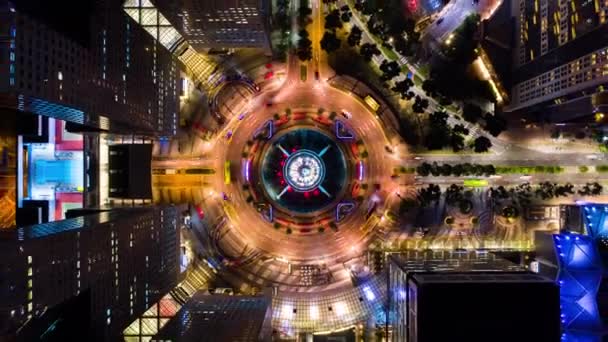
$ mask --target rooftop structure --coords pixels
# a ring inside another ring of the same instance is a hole
[[[266,0],[213,0],[201,2],[196,2],[185,0],[175,1],[167,0],[152,1],[160,11],[194,49],[200,52],[210,48],[270,48],[269,26],[270,14],[270,1]],[[142,0],[143,4],[149,0]]]
[[[211,295],[203,291],[199,291],[193,295],[169,322],[152,340],[157,341],[171,340],[176,341],[270,341],[272,335],[270,324],[271,311],[270,300],[269,296]]]

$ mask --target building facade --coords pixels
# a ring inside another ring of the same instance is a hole
[[[14,110],[48,116],[97,129],[118,133],[141,134],[152,136],[169,136],[175,134],[178,121],[179,100],[178,95],[179,65],[176,58],[117,6],[109,0],[95,2],[92,9],[96,14],[89,22],[90,27],[81,29],[85,32],[91,32],[82,41],[78,41],[55,29],[53,20],[31,17],[25,4],[34,3],[39,0],[29,0],[13,4],[8,1],[0,1],[0,87],[0,106]]]
[[[2,261],[2,285],[0,289],[0,308],[1,336],[15,336],[17,329],[23,334],[44,332],[52,322],[44,323],[47,311],[75,297],[85,296],[85,306],[90,309],[79,314],[89,315],[89,329],[85,329],[93,340],[103,340],[114,341],[134,318],[140,315],[174,287],[178,280],[180,236],[177,227],[179,212],[175,207],[148,207],[116,209],[94,213],[80,212],[75,215],[88,214],[64,220],[2,231],[0,241]]]
[[[414,296],[410,292],[410,280],[415,274],[436,273],[446,276],[460,274],[496,274],[504,272],[520,272],[524,270],[520,265],[513,263],[492,253],[471,251],[465,252],[460,252],[448,250],[441,250],[437,251],[409,251],[389,256],[387,277],[388,291],[388,297],[387,324],[391,326],[391,341],[416,341],[407,338],[411,335],[410,322],[411,300]]]
[[[193,48],[200,52],[210,48],[257,48],[270,49],[269,25],[270,15],[270,0],[223,0],[197,1],[181,0],[177,1],[171,0],[158,0],[153,2],[159,10]]]
[[[168,323],[160,331],[151,341],[159,341],[175,340],[186,341],[271,341],[272,330],[271,325],[272,312],[270,295],[248,296],[234,295],[211,295],[202,290],[194,294]]]
[[[511,111],[520,110],[541,112],[555,121],[566,121],[574,117],[600,112],[607,108],[606,93],[608,82],[608,29],[606,24],[608,12],[607,2],[547,0],[536,1],[514,0],[511,3],[511,13],[515,20],[515,44],[513,82],[511,102],[507,110]]]

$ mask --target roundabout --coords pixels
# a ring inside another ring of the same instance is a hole
[[[347,163],[342,149],[337,142],[324,133],[304,126],[292,129],[282,134],[267,147],[262,158],[259,172],[261,176],[262,188],[269,202],[295,215],[317,214],[339,198],[343,193],[348,171]]]
[[[391,176],[400,159],[386,154],[386,145],[394,146],[395,130],[387,132],[384,119],[393,113],[378,112],[347,87],[337,86],[325,78],[332,72],[321,68],[319,80],[311,76],[307,82],[300,79],[300,63],[294,58],[288,58],[286,77],[262,81],[258,91],[247,97],[232,96],[228,88],[211,101],[227,120],[208,148],[206,159],[212,163],[216,173],[207,177],[198,196],[198,205],[206,212],[203,221],[205,232],[197,237],[211,240],[203,243],[212,247],[203,252],[207,261],[214,265],[227,285],[241,292],[258,292],[270,286],[278,291],[273,298],[273,328],[286,336],[298,332],[327,331],[367,320],[381,310],[382,299],[386,295],[382,287],[382,279],[374,276],[366,265],[368,247],[383,234],[382,225],[384,213],[397,186]],[[369,297],[370,290],[374,295],[374,301],[360,300]],[[368,285],[361,287],[356,284],[362,280]]]

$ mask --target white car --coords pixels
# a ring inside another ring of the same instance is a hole
[[[350,119],[352,118],[352,114],[350,112],[343,109],[342,109],[341,113],[343,117],[347,118],[345,119]]]

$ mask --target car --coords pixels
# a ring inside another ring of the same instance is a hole
[[[343,109],[342,108],[341,115],[347,119],[351,119],[352,118],[352,114],[350,112]]]
[[[319,72],[317,71],[316,70],[314,74],[315,76],[315,80],[318,81],[319,81]]]
[[[232,130],[229,130],[226,135],[227,140],[230,141],[231,141],[233,134]]]
[[[274,104],[271,102],[267,102],[266,105],[268,107],[270,107]]]
[[[243,113],[242,113],[238,116],[238,120],[243,120],[246,114],[245,112]]]
[[[199,215],[200,219],[203,219],[205,216],[204,212],[201,206],[199,205],[198,204],[195,208],[198,215]]]
[[[440,25],[444,20],[444,18],[439,18],[436,23],[436,25]]]

